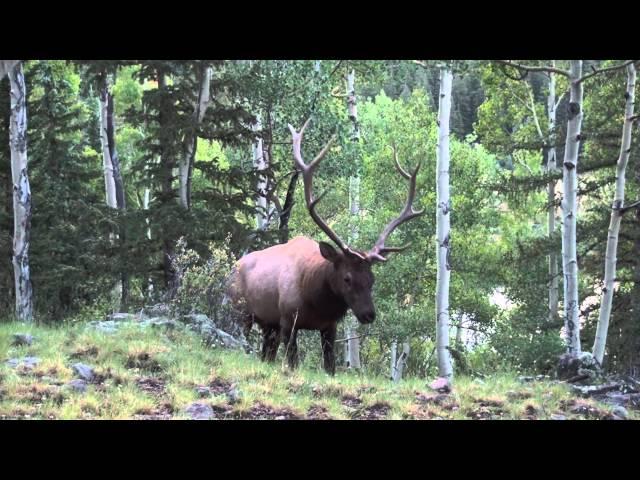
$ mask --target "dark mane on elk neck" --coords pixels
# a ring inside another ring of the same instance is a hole
[[[387,225],[372,248],[366,252],[353,249],[345,243],[317,213],[316,208],[322,197],[313,198],[313,175],[334,139],[335,135],[311,162],[305,164],[301,152],[302,136],[308,124],[308,120],[298,133],[289,125],[293,138],[293,155],[296,167],[303,177],[305,202],[309,214],[316,224],[333,242],[337,249],[327,242],[317,242],[305,237],[297,237],[287,242],[245,255],[239,262],[231,283],[230,290],[234,303],[241,306],[245,324],[250,328],[255,321],[263,331],[261,359],[268,361],[275,361],[279,344],[285,342],[287,359],[290,367],[295,367],[298,363],[296,338],[298,329],[320,331],[325,370],[332,375],[335,371],[335,359],[334,348],[337,324],[350,308],[357,319],[362,324],[372,323],[376,316],[372,293],[374,278],[371,268],[375,263],[387,261],[387,256],[393,252],[401,252],[409,246],[389,247],[384,244],[388,236],[400,225],[423,214],[425,210],[415,211],[412,207],[416,192],[416,180],[420,164],[409,173],[400,166],[394,149],[393,154],[396,170],[410,183],[407,200],[400,214]]]

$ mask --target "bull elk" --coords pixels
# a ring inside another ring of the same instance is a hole
[[[317,225],[337,246],[339,251],[327,242],[317,242],[304,237],[297,237],[286,243],[250,253],[240,259],[231,280],[231,297],[236,305],[241,305],[247,331],[255,321],[261,328],[263,335],[260,359],[271,362],[275,360],[280,342],[284,343],[289,367],[294,368],[298,365],[297,330],[320,330],[324,369],[332,375],[336,372],[334,347],[337,323],[350,307],[360,324],[368,324],[374,321],[376,315],[372,295],[374,280],[372,269],[373,264],[386,261],[387,253],[404,251],[410,244],[399,247],[385,247],[386,238],[402,223],[424,214],[424,210],[415,211],[412,206],[416,191],[416,179],[420,166],[420,162],[412,173],[408,173],[399,165],[394,148],[394,159],[397,170],[409,183],[408,199],[400,215],[388,224],[373,247],[367,253],[348,247],[317,213],[316,206],[325,194],[315,198],[313,194],[313,175],[335,139],[334,135],[310,164],[306,164],[302,158],[301,145],[303,134],[308,124],[308,120],[299,132],[289,125],[293,139],[293,155],[297,168],[303,175],[305,201],[310,215]]]

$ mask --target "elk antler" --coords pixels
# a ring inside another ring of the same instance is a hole
[[[306,204],[310,214],[314,221],[341,250],[346,254],[354,255],[366,261],[366,257],[352,249],[344,242],[340,238],[325,222],[314,209],[327,192],[322,194],[317,198],[313,198],[313,175],[320,162],[325,155],[336,138],[335,134],[331,138],[310,164],[305,164],[301,154],[301,143],[303,134],[311,119],[309,118],[298,133],[290,124],[288,126],[292,134],[293,140],[293,154],[296,165],[302,173],[304,186]]]
[[[424,214],[426,210],[414,211],[412,205],[415,195],[417,174],[421,166],[420,161],[414,171],[410,174],[403,169],[398,162],[396,149],[393,147],[394,160],[396,168],[403,177],[409,181],[409,191],[407,201],[404,208],[398,217],[389,223],[383,231],[372,249],[366,255],[367,259],[371,262],[379,261],[383,262],[387,260],[384,256],[386,253],[403,251],[411,245],[409,243],[401,247],[385,247],[385,242],[388,236],[400,225],[405,222]]]

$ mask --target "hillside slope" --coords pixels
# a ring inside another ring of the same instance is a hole
[[[548,381],[521,383],[513,376],[500,376],[488,379],[457,378],[453,392],[448,395],[431,392],[423,379],[410,379],[394,384],[384,378],[371,378],[363,374],[339,373],[333,378],[307,367],[291,373],[282,364],[268,365],[243,352],[207,347],[196,334],[179,328],[143,328],[135,324],[124,325],[112,334],[88,329],[82,324],[53,328],[25,326],[17,323],[0,323],[0,418],[5,419],[402,419],[613,419],[613,407],[589,400],[575,398],[565,385]],[[640,419],[636,411],[629,411],[629,419]],[[15,334],[30,334],[32,339],[16,338]]]

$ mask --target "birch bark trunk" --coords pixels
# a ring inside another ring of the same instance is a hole
[[[357,369],[361,369],[360,354],[360,340],[355,333],[355,327],[357,320],[351,314],[345,323],[346,327],[347,343],[347,352],[348,358],[345,363],[351,368]],[[350,211],[351,219],[350,244],[355,244],[358,238],[359,206],[360,177],[357,175],[349,178]],[[352,123],[352,127],[351,141],[355,142],[359,142],[359,130],[357,116],[357,105],[355,87],[355,73],[352,69],[347,76],[347,107],[349,118]]]
[[[625,184],[625,175],[631,147],[631,138],[633,125],[636,70],[634,65],[627,65],[627,84],[625,94],[626,104],[620,152],[617,164],[615,193],[612,206],[606,251],[603,294],[593,349],[593,355],[601,366],[603,362],[610,319],[614,289],[614,283],[616,274],[617,252],[618,239],[623,212],[620,210],[624,206]]]
[[[439,376],[451,381],[453,377],[453,372],[449,347],[449,296],[450,266],[449,261],[451,241],[450,232],[450,217],[451,207],[449,185],[449,170],[450,158],[449,145],[452,80],[452,71],[443,67],[440,72],[440,85],[438,119],[439,131],[437,153],[437,223],[436,227],[437,247],[437,274],[436,297],[436,339]]]
[[[18,64],[19,60],[0,60],[0,80],[1,80]]]
[[[564,315],[567,353],[576,355],[581,353],[580,338],[578,280],[578,270],[576,246],[577,196],[577,170],[583,114],[582,110],[583,90],[582,84],[579,80],[582,73],[582,60],[571,60],[570,65],[570,100],[568,108],[568,120],[563,167],[563,197],[561,205],[563,218],[562,245],[564,285]]]
[[[193,131],[189,134],[185,140],[186,147],[184,157],[180,159],[179,168],[179,196],[181,206],[186,209],[190,209],[191,203],[191,184],[195,159],[197,148],[197,129],[203,120],[211,101],[210,94],[210,88],[212,73],[212,68],[204,68],[201,74],[197,101],[194,109],[193,124]]]
[[[31,216],[32,212],[31,195],[28,174],[26,90],[23,71],[21,63],[17,63],[9,72],[11,105],[10,130],[11,172],[12,170],[14,223],[13,248],[13,259],[16,307],[15,313],[18,320],[28,322],[33,321],[33,302],[32,285],[30,277],[29,252],[31,228]]]
[[[549,144],[547,152],[547,162],[546,169],[549,174],[557,172],[556,157],[556,150],[555,146],[556,140],[555,132],[556,126],[556,81],[554,73],[549,73],[549,91],[547,99],[547,103],[549,136]],[[554,323],[558,318],[559,292],[558,261],[556,252],[552,251],[549,255],[549,290],[548,299],[549,321]],[[547,191],[548,213],[548,236],[553,237],[556,227],[556,217],[555,196],[556,180],[549,180]]]

